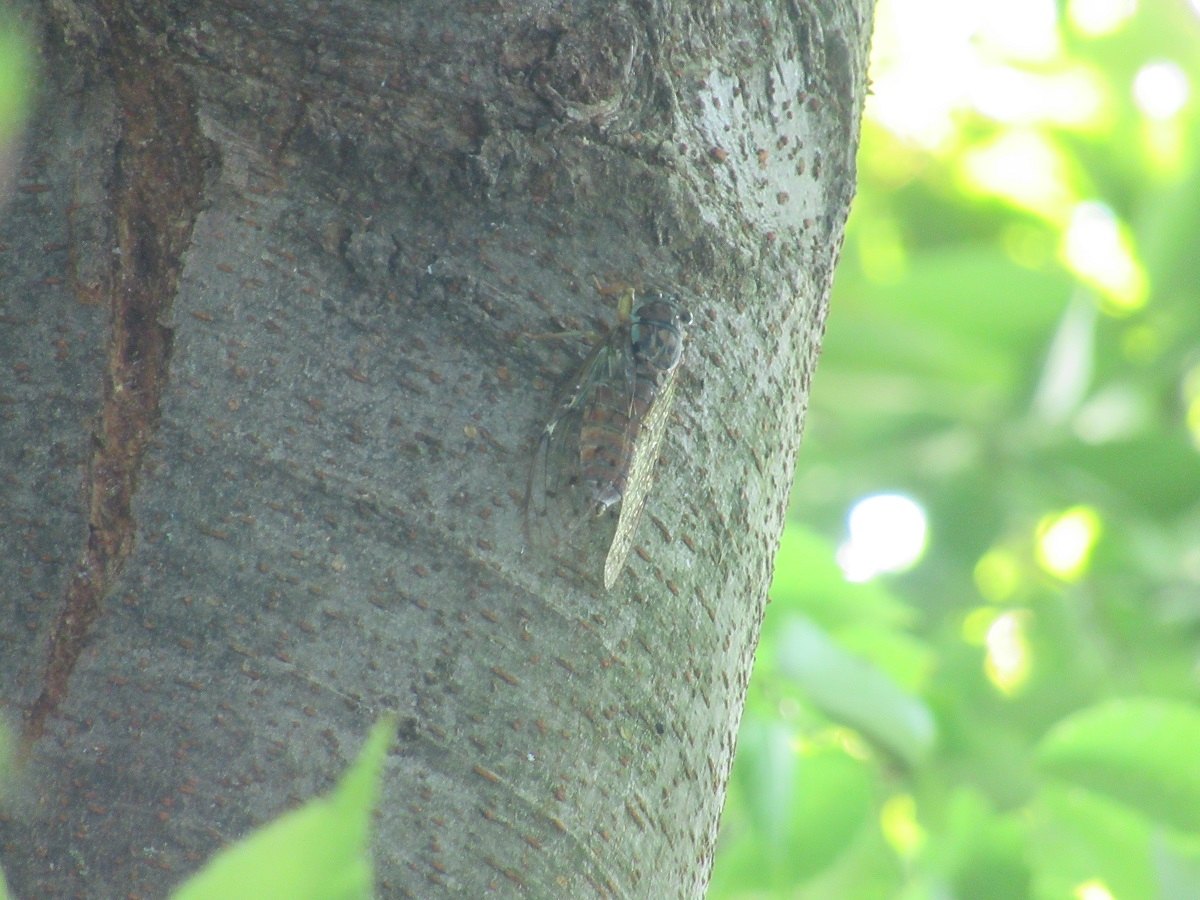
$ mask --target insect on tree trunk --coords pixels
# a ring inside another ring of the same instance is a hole
[[[50,0],[23,9],[40,48],[40,93],[1,230],[0,535],[3,701],[29,756],[0,818],[1,861],[17,896],[162,896],[223,844],[331,785],[384,710],[401,723],[386,767],[374,848],[381,896],[694,897],[703,893],[838,249],[851,194],[870,16],[869,2],[515,4]],[[614,327],[615,305],[593,282],[675,295],[693,314],[643,518],[610,591],[524,540],[522,497],[541,434],[590,348],[586,340],[531,341],[530,334]]]

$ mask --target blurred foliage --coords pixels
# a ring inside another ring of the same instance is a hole
[[[1178,0],[880,1],[860,159],[859,194],[849,224],[796,480],[729,791],[710,897],[1104,900],[1200,897],[1200,249],[1200,5]],[[905,494],[923,507],[930,531],[924,556],[910,570],[852,584],[837,563],[847,513],[859,499],[881,492]]]

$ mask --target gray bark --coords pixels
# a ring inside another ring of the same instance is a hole
[[[852,184],[870,16],[869,0],[702,5],[683,0],[525,4],[50,0],[25,12],[41,44],[41,90],[0,232],[0,587],[3,696],[10,722],[24,732],[27,760],[0,816],[0,860],[17,896],[163,896],[220,847],[335,782],[380,712],[394,710],[401,725],[386,769],[374,848],[381,896],[702,896],[706,879]],[[626,576],[608,593],[523,546],[520,503],[532,450],[562,382],[588,349],[582,341],[529,341],[524,335],[611,321],[611,306],[592,280],[677,291],[697,315],[655,486]]]

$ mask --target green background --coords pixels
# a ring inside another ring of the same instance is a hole
[[[1195,97],[1171,114],[1134,91],[1142,67],[1168,61],[1193,95],[1200,80],[1200,14],[1185,1],[942,4],[896,0],[879,6],[856,201],[837,278],[794,490],[723,821],[711,897],[1123,900],[1200,897],[1200,242],[1200,178]],[[925,555],[909,570],[851,584],[834,559],[855,501],[878,492],[901,492],[921,505],[929,522]]]

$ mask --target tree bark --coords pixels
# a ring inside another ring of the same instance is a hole
[[[558,4],[49,0],[25,11],[41,43],[41,92],[0,234],[0,466],[0,587],[3,692],[10,720],[24,735],[25,764],[0,817],[2,863],[17,896],[162,897],[222,845],[332,785],[382,711],[401,722],[384,781],[374,849],[381,896],[702,896],[706,880],[852,185],[869,29],[869,0],[703,4],[677,0]],[[521,500],[533,446],[586,342],[529,340],[526,335],[612,323],[611,302],[592,281],[675,291],[695,315],[658,476],[627,572],[610,593],[524,545]]]

